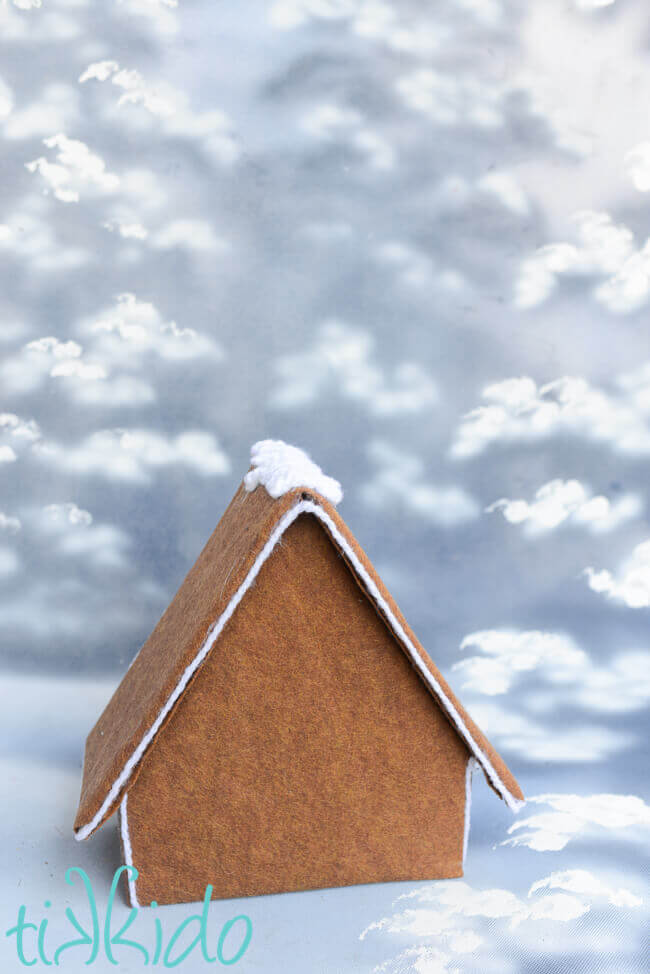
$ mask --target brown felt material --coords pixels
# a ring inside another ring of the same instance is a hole
[[[299,517],[262,569],[250,598],[242,603],[171,720],[145,758],[138,780],[128,793],[128,817],[140,904],[201,900],[207,883],[213,884],[215,897],[229,897],[382,881],[461,876],[467,749],[412,670],[407,658],[358,586],[317,520],[308,514]]]
[[[286,495],[278,501],[272,500],[263,488],[248,494],[242,484],[165,613],[131,665],[98,721],[89,734],[86,744],[81,796],[74,826],[76,830],[91,820],[100,808],[107,793],[136,747],[155,719],[186,668],[201,647],[210,628],[223,611],[243,580],[279,517],[297,501],[296,496]],[[114,812],[121,799],[120,793],[102,818],[102,822]]]
[[[287,530],[135,768],[94,827],[100,827],[128,790],[128,823],[135,864],[142,873],[136,887],[140,903],[202,899],[206,882],[212,882],[215,897],[394,879],[416,879],[461,875],[467,746],[356,577],[316,517],[303,513]],[[137,656],[87,740],[81,796],[74,829],[85,827],[98,815],[111,788],[242,583],[281,517],[304,497],[320,505],[353,550],[434,677],[511,796],[523,797],[507,767],[461,706],[413,634],[364,553],[334,508],[316,492],[296,489],[274,501],[262,486],[248,494],[242,485],[159,623]]]

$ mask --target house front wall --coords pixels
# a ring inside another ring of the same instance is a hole
[[[302,515],[287,530],[150,748],[128,793],[127,841],[139,876],[132,890],[139,904],[200,901],[209,883],[218,898],[388,881],[446,878],[462,875],[467,749],[314,516]]]

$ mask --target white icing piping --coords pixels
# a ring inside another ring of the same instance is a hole
[[[325,526],[338,547],[343,551],[358,576],[363,582],[368,593],[387,620],[395,635],[406,648],[414,664],[441,703],[496,790],[514,812],[525,803],[511,795],[495,771],[487,755],[478,747],[457,711],[425,664],[422,658],[393,613],[374,582],[346,540],[327,513],[318,505],[310,501],[300,501],[282,516],[258,555],[248,574],[217,621],[197,654],[184,671],[179,681],[149,729],[145,734],[107,794],[100,808],[91,821],[75,832],[75,838],[80,841],[86,838],[93,832],[117,797],[175,703],[183,692],[189,681],[209,652],[283,534],[302,512],[314,514]]]

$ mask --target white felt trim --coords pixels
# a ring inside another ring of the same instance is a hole
[[[474,769],[477,764],[476,760],[472,755],[467,760],[465,780],[465,802],[464,825],[463,854],[462,862],[464,867],[467,852],[470,828],[472,785],[472,778]]]
[[[200,650],[184,671],[179,681],[150,727],[125,764],[92,820],[75,832],[75,839],[83,840],[93,832],[118,796],[173,706],[183,692],[189,681],[209,652],[283,534],[301,513],[311,513],[320,519],[336,544],[344,554],[365,586],[368,593],[388,622],[395,635],[404,646],[416,667],[449,715],[457,730],[497,791],[513,811],[525,804],[509,793],[494,769],[488,757],[477,745],[456,709],[445,695],[374,582],[345,538],[325,511],[312,501],[300,501],[286,512],[278,522],[242,583],[208,635]]]
[[[121,836],[126,867],[134,868],[133,855],[128,824],[127,804],[128,794],[125,793],[120,806],[120,822]],[[139,904],[137,896],[135,881],[128,872],[127,877],[130,900],[131,907],[139,908]]]

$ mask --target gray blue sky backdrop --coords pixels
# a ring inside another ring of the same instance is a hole
[[[35,728],[52,723],[47,686],[73,704],[94,686],[112,687],[163,611],[246,471],[251,442],[271,435],[303,446],[346,490],[340,509],[430,652],[533,797],[505,848],[510,823],[481,788],[468,887],[433,885],[404,905],[377,893],[375,925],[360,942],[364,921],[334,958],[325,918],[309,947],[328,970],[374,969],[407,971],[640,971],[644,876],[638,870],[648,848],[647,739],[649,677],[650,234],[649,12],[642,0],[439,0],[435,3],[305,0],[234,4],[167,0],[14,0],[0,6],[0,261],[0,638],[5,694],[21,700],[7,745],[8,760],[59,762],[77,789],[78,757],[93,708],[45,743]]]

